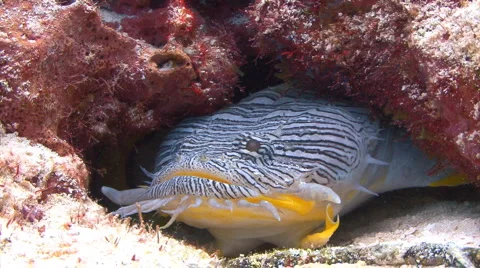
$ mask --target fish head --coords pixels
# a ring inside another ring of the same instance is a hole
[[[156,172],[150,188],[151,197],[162,198],[177,196],[177,200],[189,196],[181,205],[174,201],[162,208],[163,211],[172,211],[184,204],[185,208],[176,219],[195,227],[213,230],[226,228],[250,230],[255,229],[263,228],[269,230],[256,233],[271,236],[279,233],[271,231],[276,227],[280,230],[290,229],[295,225],[313,221],[317,225],[326,219],[326,204],[341,204],[340,198],[331,188],[311,181],[310,176],[304,176],[308,168],[303,168],[294,160],[286,156],[288,143],[284,142],[280,132],[267,129],[257,129],[251,132],[234,130],[230,132],[225,131],[209,136],[209,131],[222,128],[214,119],[209,118],[197,119],[193,128],[188,120],[176,129],[171,143],[167,140],[166,145],[161,148]],[[192,131],[186,135],[187,130]],[[185,136],[180,137],[179,132]]]

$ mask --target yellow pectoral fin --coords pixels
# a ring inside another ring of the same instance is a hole
[[[308,235],[300,241],[300,247],[305,248],[316,248],[320,247],[324,245],[328,242],[330,238],[339,226],[340,223],[338,215],[335,223],[332,218],[334,217],[333,209],[330,204],[327,204],[326,208],[325,229],[321,232],[316,233]]]

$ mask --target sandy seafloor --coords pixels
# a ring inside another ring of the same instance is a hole
[[[425,242],[438,243],[453,243],[459,246],[474,247],[480,247],[480,200],[479,193],[469,187],[464,186],[460,187],[418,188],[400,190],[384,194],[370,201],[365,205],[342,218],[342,228],[332,238],[330,242],[334,245],[342,246],[351,245],[366,245],[374,243],[390,242],[415,243]]]

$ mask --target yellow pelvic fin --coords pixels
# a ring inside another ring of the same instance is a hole
[[[283,194],[273,197],[262,196],[246,198],[247,201],[254,203],[258,203],[263,200],[269,202],[278,208],[282,208],[297,212],[301,215],[305,215],[312,211],[315,205],[315,201],[308,201],[297,196],[289,194]]]
[[[463,174],[454,174],[449,176],[448,176],[440,180],[429,184],[430,187],[451,186],[456,186],[465,184],[469,183],[467,180],[467,176]]]
[[[317,248],[322,246],[326,244],[335,231],[336,231],[340,224],[339,216],[337,216],[335,223],[332,219],[334,215],[333,209],[330,204],[327,204],[326,209],[325,225],[325,229],[321,232],[316,233],[305,236],[300,242],[300,247],[305,248]]]

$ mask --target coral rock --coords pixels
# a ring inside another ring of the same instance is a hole
[[[14,178],[15,182],[29,189],[34,189],[35,195],[28,199],[33,199],[31,204],[23,204],[20,210],[28,221],[41,218],[42,212],[35,210],[35,205],[48,199],[50,194],[59,193],[67,194],[69,196],[81,200],[86,199],[86,190],[89,184],[86,166],[79,156],[75,154],[61,156],[49,149],[39,144],[36,144],[25,138],[19,137],[15,134],[6,134],[3,129],[3,125],[0,125],[0,177],[10,177]],[[23,192],[10,193],[5,189],[10,189],[10,185],[2,184],[2,195],[11,194],[21,199],[25,197]]]
[[[99,16],[99,8],[88,1],[55,2],[51,1],[24,1],[20,3],[8,2],[1,5],[0,42],[0,117],[7,130],[43,143],[62,154],[87,150],[97,143],[122,144],[126,139],[135,140],[156,129],[171,124],[188,113],[206,113],[229,102],[237,81],[236,64],[242,62],[233,48],[233,42],[226,44],[227,36],[219,41],[207,31],[194,32],[201,24],[191,11],[179,2],[151,14],[144,13],[121,23],[131,36],[142,40],[135,39],[106,25]],[[152,40],[138,34],[149,30],[146,26],[154,25],[149,19],[152,15],[162,24],[170,25],[157,33],[160,39]],[[135,1],[130,6],[137,9],[148,5],[148,1]],[[163,47],[155,47],[145,42],[150,42]]]

